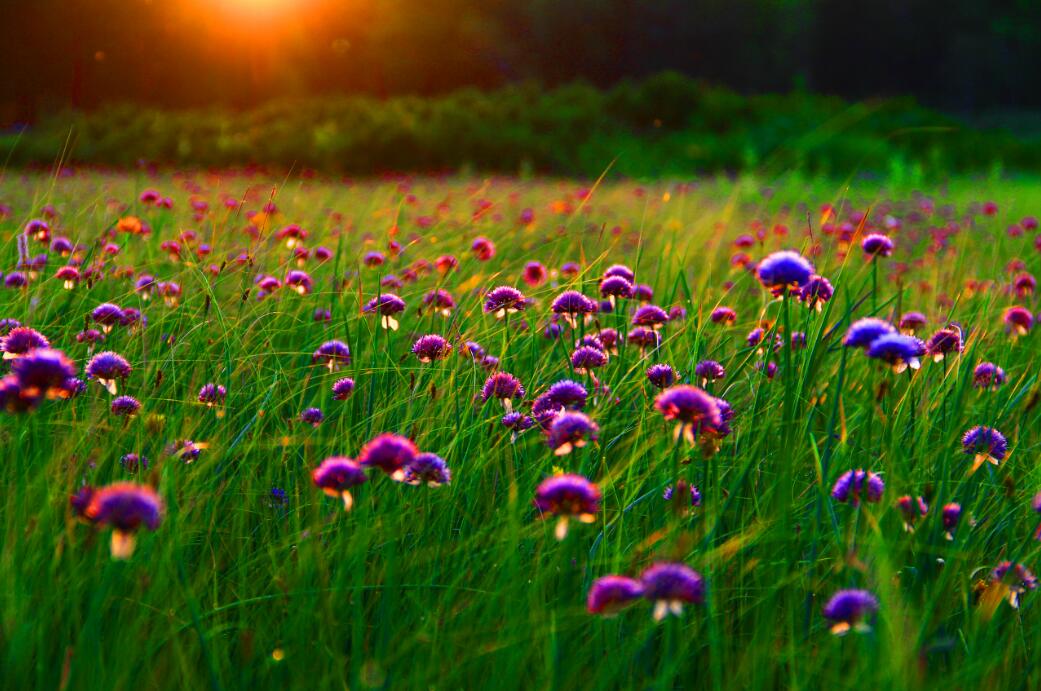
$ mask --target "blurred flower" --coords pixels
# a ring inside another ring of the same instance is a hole
[[[870,591],[850,589],[852,590],[841,590],[834,594],[825,605],[823,612],[824,617],[833,623],[830,631],[836,635],[844,635],[852,629],[859,631],[870,631],[868,620],[877,612],[879,605],[877,598]]]
[[[798,289],[803,287],[815,273],[812,264],[798,253],[791,251],[780,251],[769,255],[758,264],[757,271],[757,276],[761,284],[779,298],[793,288]]]
[[[902,315],[899,321],[899,328],[902,333],[909,335],[914,335],[917,331],[927,325],[927,319],[921,312],[907,312]]]
[[[563,474],[548,478],[540,483],[536,490],[534,504],[543,517],[549,514],[556,515],[558,520],[554,534],[558,540],[563,540],[567,535],[569,519],[574,518],[583,523],[593,523],[600,508],[601,495],[597,487],[584,477],[571,474]]]
[[[901,373],[908,368],[915,369],[920,369],[920,357],[926,353],[926,347],[922,341],[914,337],[896,333],[886,333],[874,339],[865,351],[868,358],[884,360],[895,373]]]
[[[1007,598],[1012,608],[1018,608],[1020,599],[1024,594],[1037,588],[1038,582],[1033,573],[1023,564],[1013,564],[1009,561],[1003,561],[990,573],[991,584],[1000,584],[1007,589]]]
[[[974,473],[983,463],[988,462],[996,466],[1005,458],[1008,444],[1004,435],[996,429],[982,426],[974,426],[963,435],[962,442],[964,453],[974,456],[974,462],[968,474]]]
[[[141,403],[136,398],[126,395],[122,395],[113,399],[111,405],[111,412],[115,415],[123,417],[133,417],[138,413],[141,407]]]
[[[875,340],[882,336],[895,334],[896,330],[890,323],[880,319],[869,317],[854,321],[847,331],[843,341],[845,347],[855,347],[867,349]]]
[[[511,374],[504,372],[497,372],[487,379],[482,389],[482,401],[486,403],[490,399],[499,400],[508,413],[513,410],[512,399],[522,399],[525,394],[525,390],[518,379]]]
[[[828,302],[834,294],[834,290],[832,284],[824,277],[815,274],[810,276],[806,282],[801,288],[799,294],[799,299],[809,308],[821,313],[824,304]]]
[[[644,597],[654,603],[654,621],[662,621],[670,614],[677,616],[682,615],[684,604],[701,604],[705,599],[705,584],[700,574],[682,563],[656,563],[644,571],[640,578],[644,591]]]
[[[378,313],[381,317],[381,326],[385,329],[398,330],[399,323],[394,315],[403,312],[406,306],[404,301],[399,297],[391,293],[384,293],[366,303],[364,307],[363,311],[369,313]]]
[[[861,243],[861,247],[865,254],[870,258],[885,257],[889,257],[892,253],[894,246],[893,241],[886,235],[876,233],[872,233],[865,236]]]
[[[405,468],[412,463],[418,453],[418,449],[410,439],[402,436],[390,433],[383,433],[366,443],[359,452],[357,461],[362,467],[379,469],[396,481],[401,481],[405,476]]]
[[[355,387],[355,383],[353,379],[349,378],[342,378],[333,383],[332,388],[333,396],[334,400],[346,400],[351,394]]]
[[[92,357],[86,367],[86,372],[89,378],[94,379],[108,390],[110,394],[116,395],[118,381],[127,379],[132,370],[130,364],[120,355],[111,351],[104,351]]]
[[[964,348],[961,331],[957,326],[951,326],[937,330],[929,339],[926,344],[926,352],[937,362],[944,360],[946,355],[961,353]]]
[[[594,581],[588,593],[587,600],[587,611],[592,614],[600,614],[606,616],[613,616],[626,606],[639,599],[643,596],[643,586],[640,581],[623,576],[615,575],[607,575]]]
[[[163,512],[163,502],[151,487],[125,482],[118,482],[96,490],[92,495],[84,513],[92,523],[112,526],[111,553],[114,559],[128,559],[134,552],[136,541],[136,532],[143,526],[153,531],[157,529],[161,521]]]
[[[922,497],[913,498],[909,495],[904,495],[897,499],[896,504],[902,515],[904,520],[904,528],[906,532],[913,532],[915,522],[927,514],[928,510],[928,506]]]
[[[29,327],[15,326],[8,331],[6,335],[0,338],[0,348],[3,352],[3,360],[9,360],[18,358],[38,348],[46,348],[50,346],[49,341],[39,332]]]
[[[681,436],[692,445],[702,429],[720,427],[723,423],[717,400],[702,390],[690,385],[677,385],[662,391],[655,400],[655,408],[668,420],[678,422],[673,437],[678,440]]]
[[[884,483],[881,477],[875,473],[858,469],[847,471],[840,476],[833,486],[832,497],[836,500],[843,503],[851,503],[855,506],[859,506],[861,500],[871,503],[876,503],[880,501],[884,490]]]
[[[315,486],[321,489],[329,496],[342,498],[345,511],[350,511],[353,505],[353,497],[350,490],[354,487],[368,481],[362,467],[350,458],[335,456],[325,459],[312,473],[312,480]]]
[[[953,532],[957,527],[962,514],[962,508],[960,504],[956,503],[947,503],[942,510],[942,521],[946,539],[949,540],[954,540]]]
[[[646,376],[653,386],[660,389],[664,389],[674,384],[678,375],[672,366],[667,364],[656,364],[649,367],[646,371]]]
[[[440,457],[432,453],[425,452],[419,454],[406,466],[403,481],[408,484],[413,485],[425,484],[431,487],[436,487],[450,482],[451,474],[446,462]]]
[[[974,387],[979,388],[988,388],[992,390],[996,390],[1005,382],[1006,376],[1004,371],[1001,367],[989,362],[983,362],[976,366],[973,373],[974,379]]]
[[[695,376],[699,379],[702,386],[706,385],[710,382],[719,380],[725,378],[726,372],[723,366],[718,362],[711,360],[706,360],[698,363],[695,367]]]
[[[553,419],[548,431],[547,440],[555,455],[565,455],[569,453],[575,448],[582,448],[590,441],[596,441],[599,429],[595,422],[583,413],[576,411],[566,411],[560,413]]]

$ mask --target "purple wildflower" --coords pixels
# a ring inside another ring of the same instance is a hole
[[[654,620],[661,621],[670,614],[677,616],[682,615],[684,605],[703,603],[705,595],[705,584],[700,574],[682,563],[656,563],[642,573],[640,579],[644,589],[644,597],[654,603]]]
[[[566,536],[570,517],[584,523],[593,523],[600,508],[601,493],[597,487],[584,477],[572,474],[563,474],[548,478],[540,483],[536,490],[534,505],[542,515],[552,514],[558,517],[555,533],[557,540],[563,540]]]
[[[884,489],[884,483],[881,477],[873,472],[857,469],[844,472],[833,485],[832,496],[835,500],[844,503],[850,502],[855,506],[859,506],[861,500],[871,503],[878,503],[881,499]]]
[[[626,606],[639,599],[643,596],[643,586],[640,581],[628,577],[616,575],[607,575],[594,581],[588,593],[587,600],[587,611],[592,614],[600,614],[606,616],[612,616]]]
[[[128,559],[134,552],[136,531],[143,526],[153,531],[157,529],[161,521],[163,510],[162,500],[151,487],[125,482],[119,482],[99,489],[92,494],[90,502],[85,510],[85,515],[92,523],[112,526],[111,553],[114,559]]]
[[[599,430],[598,425],[582,412],[574,411],[565,411],[557,415],[550,424],[547,436],[547,441],[550,447],[554,450],[554,454],[559,456],[568,454],[575,448],[582,448],[590,441],[596,441]]]
[[[361,465],[346,457],[333,456],[325,459],[319,466],[312,471],[312,480],[315,486],[321,489],[329,496],[342,498],[345,511],[350,511],[353,505],[353,498],[350,489],[366,482],[367,478]]]
[[[411,350],[422,363],[429,363],[434,361],[443,359],[450,354],[452,347],[450,343],[440,335],[433,334],[423,336],[416,340]]]
[[[379,469],[396,481],[401,481],[405,475],[405,469],[414,459],[419,452],[414,443],[409,439],[399,435],[388,433],[383,433],[372,439],[363,446],[358,456],[358,463],[363,467],[370,467]]]
[[[832,596],[826,604],[823,610],[824,617],[833,623],[830,631],[836,635],[844,635],[852,629],[863,631],[869,630],[868,620],[877,612],[879,605],[878,601],[873,594],[865,590],[851,590],[839,590]]]
[[[436,487],[450,482],[451,474],[446,462],[436,454],[426,452],[416,455],[412,462],[406,466],[403,481],[408,484],[413,485],[425,484],[431,487]]]

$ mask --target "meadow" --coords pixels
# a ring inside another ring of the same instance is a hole
[[[916,190],[907,179],[709,177],[682,182],[500,178],[398,177],[363,181],[242,171],[119,173],[82,169],[52,175],[7,171],[0,182],[3,261],[0,508],[0,685],[6,688],[920,688],[1037,687],[1041,682],[1036,586],[1040,433],[1035,280],[1041,258],[1041,184],[1033,178],[963,177]],[[29,327],[50,344],[20,347],[11,333]],[[104,504],[120,492],[137,492],[134,506]],[[96,359],[109,350],[126,362],[105,370]],[[326,459],[339,457],[341,475],[315,472]],[[76,381],[41,378],[45,372],[73,370]]]

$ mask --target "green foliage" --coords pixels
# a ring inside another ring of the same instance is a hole
[[[545,90],[529,83],[487,92],[469,89],[434,98],[398,97],[382,100],[361,96],[277,101],[249,111],[163,111],[134,106],[112,106],[88,113],[65,113],[22,132],[0,136],[0,155],[17,165],[49,165],[65,151],[71,160],[88,164],[130,166],[142,159],[177,166],[228,166],[256,163],[280,168],[307,167],[334,173],[369,174],[387,171],[440,171],[466,168],[488,172],[516,173],[523,168],[545,173],[596,177],[616,158],[613,174],[646,177],[743,170],[767,173],[801,171],[810,174],[844,171],[886,173],[894,159],[919,165],[933,180],[957,172],[983,172],[998,163],[1011,171],[1034,171],[1041,156],[1041,137],[1019,138],[1001,130],[976,130],[906,99],[855,103],[802,93],[745,96],[668,72],[640,82],[624,82],[605,92],[581,83]]]

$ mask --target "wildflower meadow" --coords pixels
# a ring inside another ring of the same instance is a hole
[[[9,170],[0,179],[0,352],[0,486],[0,687],[15,689],[371,688],[508,689],[1036,688],[1041,684],[1037,569],[1041,569],[1041,394],[1036,273],[1041,270],[1041,189],[1033,178],[955,176],[941,184],[898,178],[725,175],[646,183],[627,179],[395,175],[357,180],[302,171],[68,168],[52,173]]]

